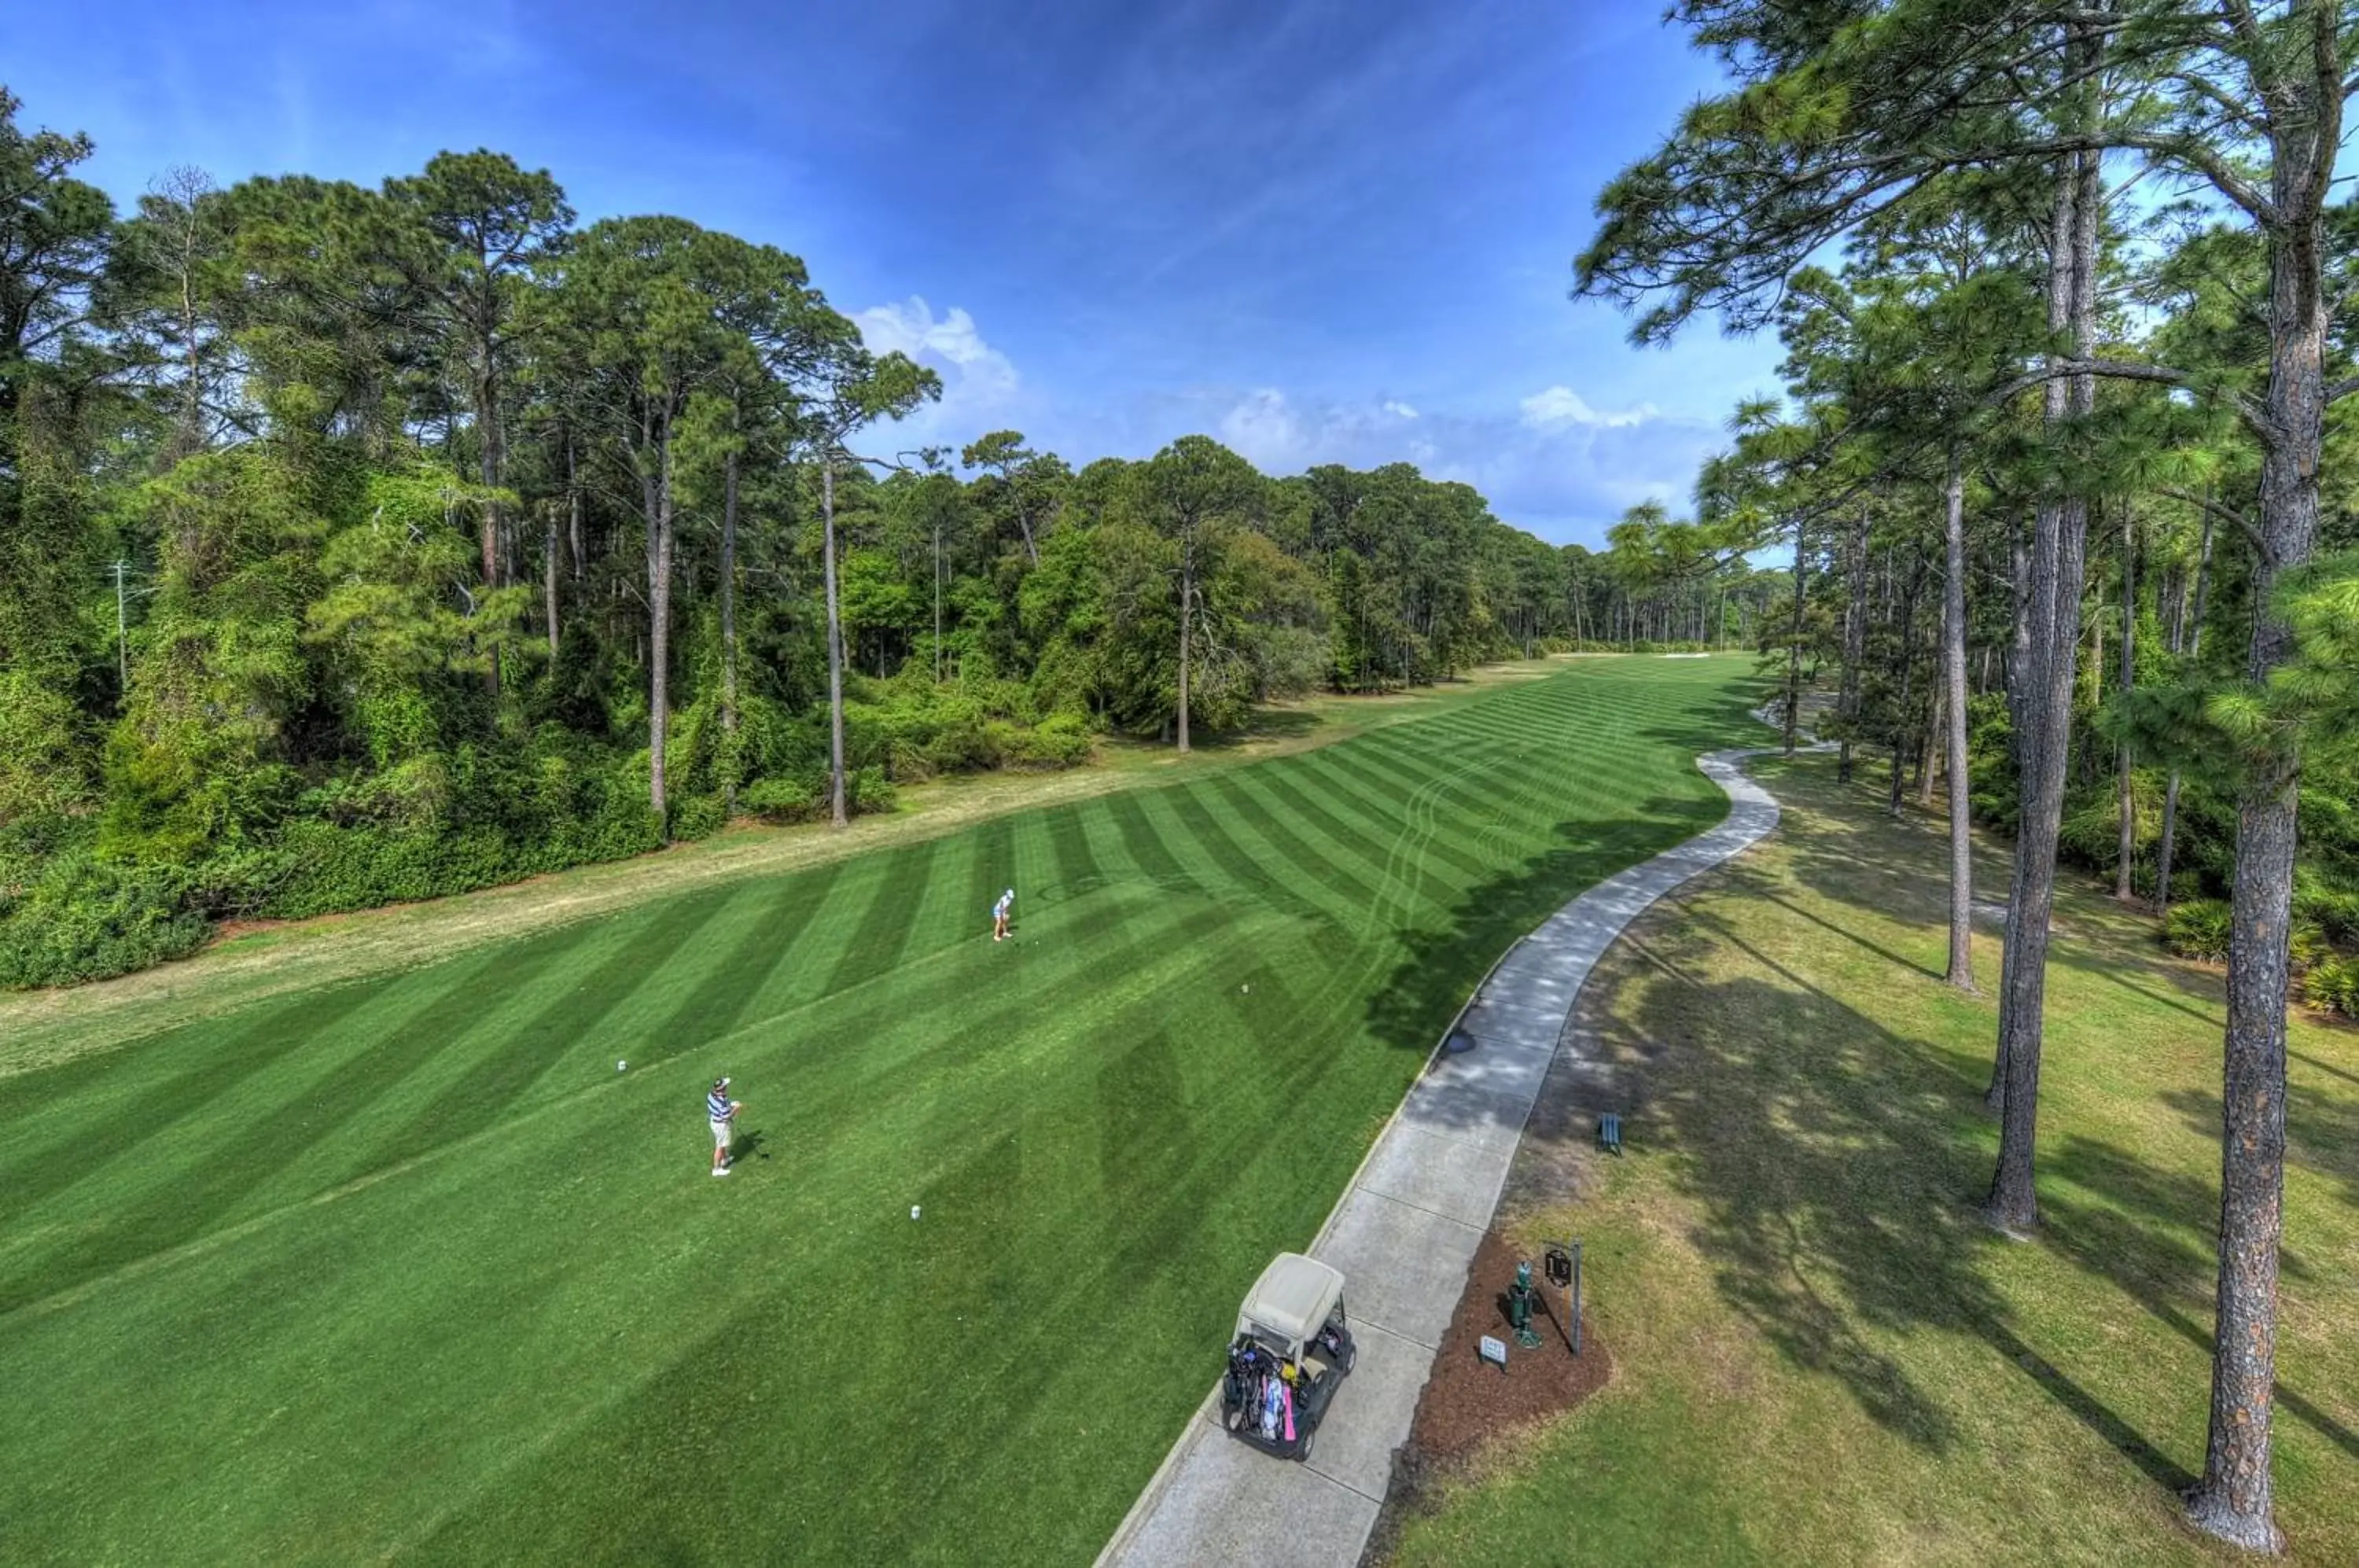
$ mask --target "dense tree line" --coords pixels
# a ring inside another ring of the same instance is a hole
[[[219,188],[193,170],[168,172],[126,213],[77,175],[88,139],[27,126],[0,93],[0,985],[48,984],[119,972],[190,950],[224,916],[296,916],[456,891],[711,833],[734,814],[844,819],[888,801],[893,785],[945,770],[1074,764],[1108,731],[1189,746],[1192,732],[1237,725],[1255,702],[1317,688],[1375,692],[1580,640],[1742,638],[1763,597],[1740,563],[1664,562],[1658,517],[1613,552],[1559,550],[1496,520],[1476,491],[1397,466],[1270,478],[1208,438],[1186,437],[1146,461],[1071,464],[1003,430],[958,450],[902,451],[892,423],[940,391],[929,371],[870,351],[791,255],[666,215],[578,222],[555,180],[493,152],[449,153],[375,188],[290,175]]]
[[[2044,969],[2059,857],[2106,868],[2122,899],[2171,908],[2171,940],[2227,964],[2219,1278],[2209,1448],[2189,1518],[2228,1541],[2274,1551],[2270,1429],[2286,1107],[2285,1017],[2297,985],[2321,1006],[2359,1011],[2359,762],[2350,746],[2359,666],[2359,513],[2344,395],[2359,388],[2349,347],[2353,210],[2333,178],[2359,36],[2359,8],[2343,0],[1854,0],[1807,7],[1759,0],[1681,0],[1671,12],[1735,79],[1604,191],[1600,234],[1578,264],[1580,288],[1636,307],[1640,339],[1662,338],[1701,311],[1782,335],[1789,397],[1738,411],[1736,447],[1705,474],[1701,511],[1792,555],[1766,651],[1787,689],[1788,737],[1816,671],[1832,672],[1829,735],[1887,757],[1891,802],[1946,774],[1952,837],[1951,980],[1972,989],[1970,817],[2002,822],[2016,840],[1990,1103],[2000,1117],[2000,1155],[1984,1212],[2010,1234],[2037,1225],[2036,1148]]]

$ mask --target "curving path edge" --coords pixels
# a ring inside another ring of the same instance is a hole
[[[1408,1438],[1416,1407],[1480,1238],[1489,1225],[1523,1129],[1590,970],[1633,919],[1670,890],[1741,853],[1777,827],[1777,801],[1742,772],[1741,760],[1775,748],[1740,748],[1703,755],[1696,765],[1731,798],[1731,810],[1716,827],[1604,880],[1573,899],[1507,950],[1466,1004],[1367,1154],[1308,1252],[1342,1270],[1361,1355],[1321,1428],[1311,1458],[1299,1464],[1272,1459],[1228,1437],[1217,1422],[1217,1385],[1199,1408],[1098,1560],[1099,1568],[1276,1564],[1297,1568],[1351,1568],[1360,1561],[1388,1486],[1394,1452]]]

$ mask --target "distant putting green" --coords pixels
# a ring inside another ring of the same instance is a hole
[[[0,1083],[0,1562],[1085,1563],[1111,1532],[1213,1374],[1228,1313],[1270,1252],[1307,1241],[1458,1002],[1507,942],[1579,889],[1710,825],[1725,805],[1690,759],[1746,732],[1747,660],[1595,659],[1329,747],[1025,813],[799,872],[706,887],[408,971],[280,996]],[[701,1095],[723,1070],[747,1104],[737,1173],[711,1181]],[[1005,886],[1017,888],[1016,941],[989,941],[987,908]],[[44,1061],[38,1038],[0,1047]]]

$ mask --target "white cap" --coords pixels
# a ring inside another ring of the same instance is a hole
[[[1015,895],[1013,887],[1006,889],[1004,896],[1011,899]]]

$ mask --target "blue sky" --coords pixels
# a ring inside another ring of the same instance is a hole
[[[1669,351],[1630,349],[1613,308],[1565,297],[1598,187],[1656,140],[1713,76],[1647,0],[1050,5],[1031,0],[878,0],[771,5],[625,0],[197,4],[112,0],[91,7],[9,6],[0,16],[0,66],[32,124],[88,130],[100,144],[90,175],[126,202],[168,166],[193,164],[221,181],[291,169],[374,183],[448,147],[492,147],[556,173],[583,217],[664,210],[793,250],[877,346],[909,349],[943,370],[948,393],[895,442],[955,441],[1009,426],[1073,460],[1144,454],[1190,430],[1220,436],[1270,472],[1403,460],[1482,487],[1501,517],[1554,539],[1592,542],[1625,506],[1653,495],[1680,506],[1738,396],[1775,387],[1773,343],[1726,343],[1703,323]]]

